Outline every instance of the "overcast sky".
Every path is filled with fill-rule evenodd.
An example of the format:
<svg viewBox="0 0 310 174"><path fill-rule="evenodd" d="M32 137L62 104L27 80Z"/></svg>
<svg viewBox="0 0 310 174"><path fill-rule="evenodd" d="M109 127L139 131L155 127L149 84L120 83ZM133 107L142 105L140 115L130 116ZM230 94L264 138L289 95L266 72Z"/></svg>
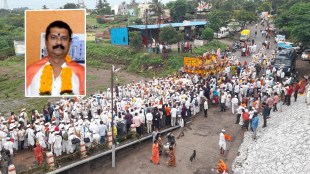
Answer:
<svg viewBox="0 0 310 174"><path fill-rule="evenodd" d="M7 0L9 8L11 9L16 8L23 7L27 7L31 9L42 9L42 6L44 5L48 6L46 7L52 9L57 9L67 3L74 3L76 4L80 1L78 0ZM130 0L107 0L111 7L113 7L120 4L124 1L128 4L130 3ZM94 9L96 4L96 0L84 0L84 2L87 8ZM4 6L4 0L1 0L0 3L0 8L3 8ZM145 0L136 0L136 2L145 2ZM162 0L163 3L165 3L169 1L170 0ZM151 0L148 1L151 2Z"/></svg>

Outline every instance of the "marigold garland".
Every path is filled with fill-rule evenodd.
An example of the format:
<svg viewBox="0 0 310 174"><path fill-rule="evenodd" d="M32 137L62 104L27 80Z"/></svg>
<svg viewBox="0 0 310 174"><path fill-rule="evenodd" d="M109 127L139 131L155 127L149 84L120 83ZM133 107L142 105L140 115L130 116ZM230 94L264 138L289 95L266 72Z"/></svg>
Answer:
<svg viewBox="0 0 310 174"><path fill-rule="evenodd" d="M65 57L65 61L68 63L72 61L71 57L68 55Z"/></svg>
<svg viewBox="0 0 310 174"><path fill-rule="evenodd" d="M40 87L39 92L40 90L40 95L51 95L53 79L53 69L51 65L49 64L44 66L40 80ZM72 76L72 72L71 68L67 67L63 67L65 68L62 68L61 77L61 90L60 94L62 95L66 94L68 95L72 94L72 82L71 80ZM70 56L68 54L65 58L65 61L68 63L72 61Z"/></svg>
<svg viewBox="0 0 310 174"><path fill-rule="evenodd" d="M62 69L61 76L61 84L62 82L61 89L61 94L71 94L72 92L72 83L71 79L72 75L72 72L71 68L67 67L65 67Z"/></svg>
<svg viewBox="0 0 310 174"><path fill-rule="evenodd" d="M40 90L40 95L51 95L52 86L53 78L52 80L53 76L53 72L52 72L53 70L51 65L46 65L43 69L42 74L40 80L40 87L39 92Z"/></svg>

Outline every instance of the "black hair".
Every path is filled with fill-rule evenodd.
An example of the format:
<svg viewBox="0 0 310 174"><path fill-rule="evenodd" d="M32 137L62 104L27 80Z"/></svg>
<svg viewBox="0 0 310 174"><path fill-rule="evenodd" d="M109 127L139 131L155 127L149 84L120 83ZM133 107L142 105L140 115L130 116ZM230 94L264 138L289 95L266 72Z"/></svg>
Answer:
<svg viewBox="0 0 310 174"><path fill-rule="evenodd" d="M55 22L50 23L46 29L46 30L45 34L46 32L45 38L46 42L48 40L48 36L50 33L50 29L53 28L57 27L58 28L63 28L68 30L70 42L72 40L71 35L72 37L72 31L69 25L66 23L62 21L53 21Z"/></svg>

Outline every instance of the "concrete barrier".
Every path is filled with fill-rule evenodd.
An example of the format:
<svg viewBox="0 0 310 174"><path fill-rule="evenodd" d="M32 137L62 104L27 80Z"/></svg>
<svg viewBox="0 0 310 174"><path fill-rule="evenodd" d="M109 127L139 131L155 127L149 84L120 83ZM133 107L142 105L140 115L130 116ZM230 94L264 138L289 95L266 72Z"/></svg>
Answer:
<svg viewBox="0 0 310 174"><path fill-rule="evenodd" d="M16 174L16 170L14 165L12 164L8 166L8 174Z"/></svg>
<svg viewBox="0 0 310 174"><path fill-rule="evenodd" d="M54 157L52 152L47 152L46 155L47 162L49 169L53 170L55 168Z"/></svg>
<svg viewBox="0 0 310 174"><path fill-rule="evenodd" d="M112 146L113 137L112 139L112 133L110 130L107 135L107 141L108 139L107 144L109 149L110 148L111 150Z"/></svg>
<svg viewBox="0 0 310 174"><path fill-rule="evenodd" d="M80 147L81 158L86 158L87 156L86 152L88 152L86 150L85 143L82 141L81 140Z"/></svg>

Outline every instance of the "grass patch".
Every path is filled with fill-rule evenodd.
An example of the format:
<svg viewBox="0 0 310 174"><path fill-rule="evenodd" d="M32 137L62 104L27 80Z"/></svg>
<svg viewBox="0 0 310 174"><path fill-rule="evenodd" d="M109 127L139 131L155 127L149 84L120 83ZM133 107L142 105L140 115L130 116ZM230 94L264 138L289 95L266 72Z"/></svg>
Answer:
<svg viewBox="0 0 310 174"><path fill-rule="evenodd" d="M219 41L214 40L212 41L206 45L202 46L203 47L199 47L196 49L192 51L194 52L192 53L197 54L201 56L207 51L211 52L213 50L216 52L218 48L222 49L220 50L223 51L226 49L227 45Z"/></svg>

